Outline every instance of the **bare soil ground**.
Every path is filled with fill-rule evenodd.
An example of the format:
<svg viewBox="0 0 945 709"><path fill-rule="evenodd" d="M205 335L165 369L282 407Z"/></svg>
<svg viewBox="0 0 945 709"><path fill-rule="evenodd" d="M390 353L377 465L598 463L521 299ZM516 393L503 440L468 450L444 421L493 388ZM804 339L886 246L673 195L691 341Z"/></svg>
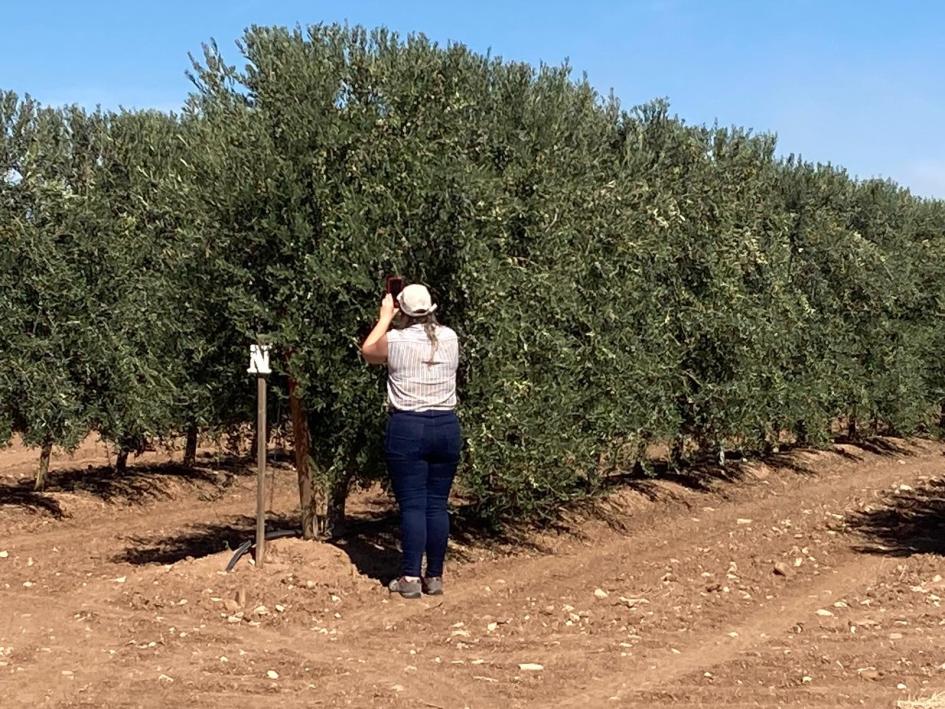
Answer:
<svg viewBox="0 0 945 709"><path fill-rule="evenodd" d="M774 462L653 481L625 480L599 509L571 516L564 530L530 533L512 543L460 528L451 556L446 596L416 601L389 598L381 582L396 570L396 526L387 497L378 489L352 499L355 533L335 545L288 539L272 542L264 569L244 558L230 575L223 571L233 548L253 530L254 480L248 467L203 454L198 471L183 471L159 452L145 455L121 478L105 473L103 449L89 442L72 458L54 459L49 492L32 493L28 479L38 454L15 447L0 453L0 705L75 707L715 707L864 707L932 706L945 686L945 447L937 443L885 439L861 446L837 446L830 452L794 452ZM292 527L297 501L293 469L279 463L273 467L272 527Z"/></svg>

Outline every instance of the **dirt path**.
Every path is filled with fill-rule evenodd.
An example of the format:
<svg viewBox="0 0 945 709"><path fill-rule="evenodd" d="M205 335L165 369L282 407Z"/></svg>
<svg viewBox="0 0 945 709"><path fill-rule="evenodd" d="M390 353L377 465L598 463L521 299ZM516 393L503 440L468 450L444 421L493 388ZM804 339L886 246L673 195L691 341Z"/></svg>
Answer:
<svg viewBox="0 0 945 709"><path fill-rule="evenodd" d="M845 446L832 453L796 453L784 468L753 467L742 483L717 482L708 492L669 482L640 483L614 495L611 506L622 527L585 520L569 535L539 535L517 550L476 543L456 548L446 596L414 602L390 599L371 574L393 558L389 525L337 547L291 540L276 542L264 570L243 562L233 574L221 573L229 554L217 550L251 528L252 479L211 473L194 479L160 477L160 492L139 505L123 497L80 492L53 494L73 516L55 521L40 507L0 506L0 673L0 690L23 706L246 706L536 707L897 706L895 701L945 690L945 622L940 598L945 592L945 484L943 446L924 442L886 442L880 454ZM295 502L290 469L277 471L273 513L292 518ZM384 499L373 493L354 500L356 513L372 516L384 508Z"/></svg>

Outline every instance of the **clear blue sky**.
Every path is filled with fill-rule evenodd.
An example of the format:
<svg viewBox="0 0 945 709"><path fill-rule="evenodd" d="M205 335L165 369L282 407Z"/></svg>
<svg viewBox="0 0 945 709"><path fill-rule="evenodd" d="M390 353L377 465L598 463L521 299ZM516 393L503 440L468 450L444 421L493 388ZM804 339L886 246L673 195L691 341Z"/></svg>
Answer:
<svg viewBox="0 0 945 709"><path fill-rule="evenodd" d="M799 152L807 159L840 164L857 176L889 176L923 196L945 197L945 3L935 0L626 0L538 1L302 0L79 1L7 0L0 11L0 88L30 93L43 102L177 109L191 88L185 76L188 50L199 54L201 42L215 38L235 63L239 58L233 42L252 23L290 25L342 20L373 27L381 24L402 32L420 31L440 42L452 40L511 59L557 64L566 59L604 93L612 89L627 107L658 97L668 97L675 112L690 123L736 124L779 134L781 153Z"/></svg>

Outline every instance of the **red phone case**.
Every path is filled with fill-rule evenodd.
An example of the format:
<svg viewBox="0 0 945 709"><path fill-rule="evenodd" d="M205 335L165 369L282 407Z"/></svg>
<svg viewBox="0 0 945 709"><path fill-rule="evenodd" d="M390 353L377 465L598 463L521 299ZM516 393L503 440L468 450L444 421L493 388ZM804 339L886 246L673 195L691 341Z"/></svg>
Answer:
<svg viewBox="0 0 945 709"><path fill-rule="evenodd" d="M386 281L386 291L393 296L396 302L397 296L404 286L404 279L399 276L389 276Z"/></svg>

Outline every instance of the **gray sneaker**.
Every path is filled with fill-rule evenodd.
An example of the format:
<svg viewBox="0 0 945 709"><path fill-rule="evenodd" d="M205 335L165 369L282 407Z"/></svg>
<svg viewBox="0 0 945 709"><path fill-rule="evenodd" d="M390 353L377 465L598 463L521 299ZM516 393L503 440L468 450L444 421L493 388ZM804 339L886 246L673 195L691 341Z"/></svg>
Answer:
<svg viewBox="0 0 945 709"><path fill-rule="evenodd" d="M443 581L442 577L422 577L422 587L423 593L433 596L443 594Z"/></svg>
<svg viewBox="0 0 945 709"><path fill-rule="evenodd" d="M421 581L409 581L404 577L400 577L390 582L388 588L391 593L399 593L403 598L412 599L416 599L421 597L422 589Z"/></svg>

